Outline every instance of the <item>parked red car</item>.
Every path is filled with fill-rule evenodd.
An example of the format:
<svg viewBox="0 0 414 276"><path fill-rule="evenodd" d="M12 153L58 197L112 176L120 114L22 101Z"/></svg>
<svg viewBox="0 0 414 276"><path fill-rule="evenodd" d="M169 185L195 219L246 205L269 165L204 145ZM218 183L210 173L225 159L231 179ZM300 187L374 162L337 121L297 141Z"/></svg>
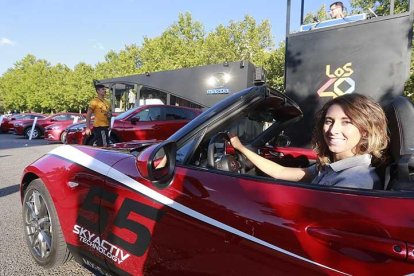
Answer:
<svg viewBox="0 0 414 276"><path fill-rule="evenodd" d="M80 120L85 120L84 115L77 113L71 113L65 112L67 113L58 113L42 119L38 119L32 134L32 138L35 139L40 138L44 133L44 128L49 125L53 124L57 122L73 122L76 117ZM27 138L29 138L33 123L33 120L19 120L14 123L14 130L16 135L23 135Z"/></svg>
<svg viewBox="0 0 414 276"><path fill-rule="evenodd" d="M40 265L50 267L64 263L71 254L82 264L98 274L140 275L408 275L414 271L414 130L414 106L404 97L395 98L387 113L391 136L390 182L384 178L383 187L371 190L307 184L303 182L283 181L266 176L229 145L227 131L235 132L246 145L266 158L289 165L303 167L315 162L315 154L312 150L286 147L286 136L278 140L284 130L303 116L298 106L283 93L261 86L248 89L228 97L204 112L160 144L141 145L134 150L65 145L57 148L25 169L21 184L21 193L25 236L32 256Z"/></svg>
<svg viewBox="0 0 414 276"><path fill-rule="evenodd" d="M46 126L44 129L44 139L45 139L51 142L59 142L66 143L66 136L67 132L65 131L68 126L73 125L73 121L62 121ZM86 120L80 120L83 122Z"/></svg>
<svg viewBox="0 0 414 276"><path fill-rule="evenodd" d="M47 117L48 116L43 114L37 113L22 113L20 114L15 114L9 117L4 117L0 128L0 133L7 133L13 131L14 131L14 122L16 122L18 120L34 119L36 117L39 119Z"/></svg>
<svg viewBox="0 0 414 276"><path fill-rule="evenodd" d="M86 126L86 122L83 122L79 123L73 124L67 127L64 131L66 138L65 144L78 144L80 145L85 144L86 140L85 137L87 137L85 133Z"/></svg>
<svg viewBox="0 0 414 276"><path fill-rule="evenodd" d="M135 140L148 140L155 139L159 141L167 139L171 135L201 113L201 110L181 106L159 105L146 105L134 108L122 113L115 117L114 125L111 130L110 139L112 143L125 142ZM67 129L66 139L68 144L79 144L94 145L95 139L93 136L87 137L85 133L86 124L78 124Z"/></svg>

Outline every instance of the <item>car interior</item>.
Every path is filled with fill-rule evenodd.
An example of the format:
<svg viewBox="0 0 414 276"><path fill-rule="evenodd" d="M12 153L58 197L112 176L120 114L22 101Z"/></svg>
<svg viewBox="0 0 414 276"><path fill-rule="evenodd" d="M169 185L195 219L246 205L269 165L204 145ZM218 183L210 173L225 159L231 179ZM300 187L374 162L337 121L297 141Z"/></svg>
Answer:
<svg viewBox="0 0 414 276"><path fill-rule="evenodd" d="M414 190L414 117L414 106L407 97L398 96L384 109L387 117L390 136L390 143L389 150L390 160L383 170L382 174L384 178L384 189L389 190Z"/></svg>
<svg viewBox="0 0 414 276"><path fill-rule="evenodd" d="M190 164L199 167L208 168L259 176L265 176L260 170L256 169L254 165L241 154L233 149L228 141L228 132L238 135L243 144L259 154L284 166L297 167L306 167L311 165L316 161L312 154L307 155L305 151L301 154L292 155L283 153L283 149L288 148L290 141L284 134L283 130L285 126L298 121L301 117L289 112L288 107L273 108L278 104L264 102L259 106L251 106L247 109L239 112L222 123L212 127L201 140L195 152L191 158ZM405 190L414 190L414 127L414 105L406 98L401 96L395 98L385 109L388 121L390 137L389 153L390 159L376 169L378 174L383 181L373 189L398 191Z"/></svg>
<svg viewBox="0 0 414 276"><path fill-rule="evenodd" d="M241 154L234 150L229 142L228 133L236 134L244 144L254 151L267 158L278 162L287 163L291 166L305 167L311 164L315 161L303 155L296 156L280 154L277 149L290 145L289 137L285 136L283 131L286 125L293 123L301 118L301 112L289 105L284 105L281 98L276 97L272 97L253 105L245 109L234 113L221 122L211 126L205 135L201 139L194 153L190 159L190 164L198 167L215 169L252 175L265 176L261 171L257 169L252 163Z"/></svg>

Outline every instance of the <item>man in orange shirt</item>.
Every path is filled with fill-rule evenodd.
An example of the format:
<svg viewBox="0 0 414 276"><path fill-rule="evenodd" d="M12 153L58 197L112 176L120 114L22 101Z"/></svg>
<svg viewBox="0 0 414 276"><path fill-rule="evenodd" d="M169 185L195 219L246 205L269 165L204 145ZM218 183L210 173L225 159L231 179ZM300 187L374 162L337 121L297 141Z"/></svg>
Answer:
<svg viewBox="0 0 414 276"><path fill-rule="evenodd" d="M107 88L102 84L98 84L94 86L98 95L90 101L86 117L86 129L85 131L86 135L91 135L91 131L90 126L92 113L95 117L93 125L93 133L96 145L100 147L109 145L109 129L111 113L110 103L105 99L106 91Z"/></svg>

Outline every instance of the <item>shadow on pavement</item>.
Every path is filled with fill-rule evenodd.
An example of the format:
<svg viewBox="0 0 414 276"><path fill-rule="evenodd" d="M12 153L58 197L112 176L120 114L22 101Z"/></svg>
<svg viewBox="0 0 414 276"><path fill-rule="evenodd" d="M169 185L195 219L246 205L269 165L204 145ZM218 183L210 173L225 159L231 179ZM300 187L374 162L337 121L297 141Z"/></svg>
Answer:
<svg viewBox="0 0 414 276"><path fill-rule="evenodd" d="M19 148L36 146L45 145L49 145L49 141L42 139L37 139L29 140L23 136L19 136L12 134L0 134L0 150L15 148Z"/></svg>
<svg viewBox="0 0 414 276"><path fill-rule="evenodd" d="M0 189L0 197L6 196L17 192L20 190L20 186L21 185L18 184L14 185L3 188Z"/></svg>

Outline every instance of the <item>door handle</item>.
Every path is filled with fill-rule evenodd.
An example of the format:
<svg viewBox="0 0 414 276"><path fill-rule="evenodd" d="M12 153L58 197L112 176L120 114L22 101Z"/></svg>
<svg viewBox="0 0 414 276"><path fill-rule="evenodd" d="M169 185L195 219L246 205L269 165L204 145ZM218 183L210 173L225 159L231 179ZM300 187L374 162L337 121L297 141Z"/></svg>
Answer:
<svg viewBox="0 0 414 276"><path fill-rule="evenodd" d="M306 232L311 236L326 242L329 246L340 245L377 253L396 259L404 261L407 260L407 243L397 240L372 236L368 235L349 232L335 229L318 227L307 227Z"/></svg>

